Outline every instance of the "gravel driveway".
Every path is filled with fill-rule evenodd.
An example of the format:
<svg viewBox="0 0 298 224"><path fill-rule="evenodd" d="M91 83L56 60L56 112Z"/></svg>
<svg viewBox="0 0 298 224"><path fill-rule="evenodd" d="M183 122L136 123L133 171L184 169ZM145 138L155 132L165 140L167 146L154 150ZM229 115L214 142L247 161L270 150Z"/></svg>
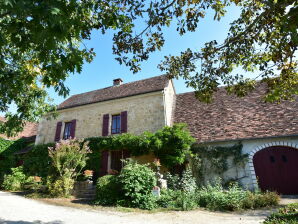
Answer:
<svg viewBox="0 0 298 224"><path fill-rule="evenodd" d="M270 212L271 211L265 210L251 211L243 213L229 213L211 212L202 210L198 210L186 212L168 212L148 214L146 213L131 213L108 211L96 211L58 206L46 204L35 200L29 199L9 193L0 191L0 224L29 224L33 223L48 224L60 224L64 223L71 224L106 224L123 224L171 224L218 224L252 224L261 223Z"/></svg>

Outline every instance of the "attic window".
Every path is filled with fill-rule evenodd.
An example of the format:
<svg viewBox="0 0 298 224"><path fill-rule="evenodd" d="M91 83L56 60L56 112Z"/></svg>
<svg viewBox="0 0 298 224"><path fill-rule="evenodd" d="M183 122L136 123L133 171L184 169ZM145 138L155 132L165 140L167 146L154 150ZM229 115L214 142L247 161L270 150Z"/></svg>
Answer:
<svg viewBox="0 0 298 224"><path fill-rule="evenodd" d="M112 134L116 134L121 133L121 118L120 114L116 114L118 115L112 115L112 121L111 132Z"/></svg>

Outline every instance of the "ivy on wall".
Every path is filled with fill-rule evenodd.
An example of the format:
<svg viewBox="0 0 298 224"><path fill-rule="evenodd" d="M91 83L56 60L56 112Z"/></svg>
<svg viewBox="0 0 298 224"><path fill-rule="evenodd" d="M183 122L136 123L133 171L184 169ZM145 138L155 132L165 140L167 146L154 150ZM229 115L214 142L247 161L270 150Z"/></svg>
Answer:
<svg viewBox="0 0 298 224"><path fill-rule="evenodd" d="M34 176L47 177L50 171L50 165L49 167L50 161L50 156L49 158L48 148L54 146L54 143L48 143L50 144L37 145L32 148L29 152L25 154L24 158L23 170L24 168L24 173L29 176Z"/></svg>
<svg viewBox="0 0 298 224"><path fill-rule="evenodd" d="M196 141L190 134L185 124L175 124L171 127L167 126L161 129L154 133L146 132L139 136L133 135L128 133L120 135L116 135L111 137L98 137L88 138L84 140L89 141L89 146L92 151L87 162L87 168L94 170L98 173L100 166L100 155L102 150L119 150L124 149L129 150L132 156L139 156L147 154L152 153L158 158L159 158L162 165L169 168L178 164L182 164L186 161L187 156L190 152L191 145Z"/></svg>
<svg viewBox="0 0 298 224"><path fill-rule="evenodd" d="M11 167L15 167L17 158L18 156L14 153L24 148L28 144L24 139L14 140L8 140L1 138L0 139L0 182L2 182L4 174L8 173L9 172Z"/></svg>
<svg viewBox="0 0 298 224"><path fill-rule="evenodd" d="M193 162L192 164L196 174L198 182L203 185L206 178L206 176L212 173L216 174L221 177L223 173L228 170L228 162L229 158L233 163L232 166L236 167L240 167L245 165L248 160L248 154L243 154L242 151L243 145L240 143L227 147L219 146L204 145L196 144L192 145L191 150L193 154Z"/></svg>

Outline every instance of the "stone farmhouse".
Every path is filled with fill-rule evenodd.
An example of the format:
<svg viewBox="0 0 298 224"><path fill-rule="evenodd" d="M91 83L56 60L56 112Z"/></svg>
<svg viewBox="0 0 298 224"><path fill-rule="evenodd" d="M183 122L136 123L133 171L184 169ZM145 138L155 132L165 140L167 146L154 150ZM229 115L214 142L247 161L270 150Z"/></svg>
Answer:
<svg viewBox="0 0 298 224"><path fill-rule="evenodd" d="M159 76L151 78L123 84L121 79L114 80L113 86L72 96L59 105L58 110L59 114L57 118L49 120L44 118L39 124L36 140L36 144L48 143L71 137L83 138L97 136L106 136L128 132L138 135L146 131L154 132L166 125L170 126L176 123L187 123L192 135L198 142L212 145L229 146L241 142L243 146L243 153L250 155L248 161L243 168L230 167L224 174L227 178L238 179L243 186L254 189L260 186L262 190L273 189L286 194L298 194L298 100L279 103L265 103L262 97L266 90L266 86L261 84L250 94L242 99L232 95L228 95L223 88L216 92L213 103L207 104L197 101L194 92L176 94L172 80L168 80L166 76ZM111 152L104 156L106 160L104 164L106 172L110 169L118 168L120 159L128 156L124 152L120 156Z"/></svg>

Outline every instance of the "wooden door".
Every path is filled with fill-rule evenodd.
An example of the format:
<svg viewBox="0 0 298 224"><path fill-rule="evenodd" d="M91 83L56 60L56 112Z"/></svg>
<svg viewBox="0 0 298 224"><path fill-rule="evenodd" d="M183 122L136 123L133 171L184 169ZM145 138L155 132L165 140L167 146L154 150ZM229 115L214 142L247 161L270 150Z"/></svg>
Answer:
<svg viewBox="0 0 298 224"><path fill-rule="evenodd" d="M255 171L258 181L261 190L266 191L264 190L276 191L282 194L298 194L298 150L290 147L278 146L269 147L259 151L254 155L253 160Z"/></svg>

